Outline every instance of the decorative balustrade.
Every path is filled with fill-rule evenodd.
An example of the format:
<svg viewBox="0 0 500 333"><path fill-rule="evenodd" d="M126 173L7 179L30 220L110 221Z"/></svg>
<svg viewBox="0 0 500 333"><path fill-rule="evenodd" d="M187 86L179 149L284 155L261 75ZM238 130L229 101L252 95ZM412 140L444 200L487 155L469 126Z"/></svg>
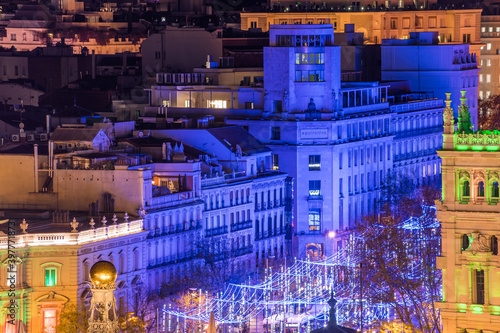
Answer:
<svg viewBox="0 0 500 333"><path fill-rule="evenodd" d="M231 232L233 232L247 229L252 228L253 222L252 224L252 220L247 220L249 221L244 221L236 223L231 224Z"/></svg>
<svg viewBox="0 0 500 333"><path fill-rule="evenodd" d="M15 242L10 244L15 245L15 248L34 246L74 245L89 243L116 237L124 236L128 234L138 233L143 231L143 220L134 220L136 221L127 222L115 225L110 225L84 231L52 234L20 234L15 236ZM0 237L0 249L6 249L9 241L7 235L5 235Z"/></svg>
<svg viewBox="0 0 500 333"><path fill-rule="evenodd" d="M280 227L280 228L273 229L262 232L256 232L255 235L255 240L260 240L264 239L281 235L285 234L285 229L284 227Z"/></svg>
<svg viewBox="0 0 500 333"><path fill-rule="evenodd" d="M220 235L228 233L228 226L221 226L214 228L205 230L205 237L211 237Z"/></svg>
<svg viewBox="0 0 500 333"><path fill-rule="evenodd" d="M182 253L164 256L160 258L151 259L148 263L148 267L149 269L161 266L165 266L177 264L185 262L190 261L197 258L197 253L194 251L188 251Z"/></svg>
<svg viewBox="0 0 500 333"><path fill-rule="evenodd" d="M487 131L481 131L483 132L469 133L454 133L455 148L458 150L470 150L468 149L479 151L481 150L496 151L500 150L500 132L498 131L491 132Z"/></svg>

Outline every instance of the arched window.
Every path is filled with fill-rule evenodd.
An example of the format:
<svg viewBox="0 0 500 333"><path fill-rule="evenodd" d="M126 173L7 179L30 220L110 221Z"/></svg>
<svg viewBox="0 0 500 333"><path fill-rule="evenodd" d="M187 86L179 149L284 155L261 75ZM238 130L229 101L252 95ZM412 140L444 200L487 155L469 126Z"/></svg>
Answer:
<svg viewBox="0 0 500 333"><path fill-rule="evenodd" d="M467 234L464 234L462 237L462 247L461 245L462 251L464 251L468 249L470 244L469 242L469 238Z"/></svg>
<svg viewBox="0 0 500 333"><path fill-rule="evenodd" d="M483 180L482 182L481 180L478 184L477 192L477 196L481 198L484 198L485 194L485 189Z"/></svg>
<svg viewBox="0 0 500 333"><path fill-rule="evenodd" d="M88 260L85 260L83 264L84 264L83 277L83 281L90 281L89 273L90 271L90 264Z"/></svg>
<svg viewBox="0 0 500 333"><path fill-rule="evenodd" d="M496 181L492 183L491 194L492 199L499 199L499 185Z"/></svg>
<svg viewBox="0 0 500 333"><path fill-rule="evenodd" d="M497 255L498 253L498 241L497 237L493 235L492 237L491 235L491 250L493 255Z"/></svg>
<svg viewBox="0 0 500 333"><path fill-rule="evenodd" d="M468 180L465 180L462 185L462 196L467 198L470 197L470 184Z"/></svg>

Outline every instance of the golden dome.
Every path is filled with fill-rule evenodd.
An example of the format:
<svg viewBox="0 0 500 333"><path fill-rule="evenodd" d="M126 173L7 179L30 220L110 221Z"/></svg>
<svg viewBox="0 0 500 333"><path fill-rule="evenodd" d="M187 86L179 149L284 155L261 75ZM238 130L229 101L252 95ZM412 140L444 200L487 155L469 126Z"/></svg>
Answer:
<svg viewBox="0 0 500 333"><path fill-rule="evenodd" d="M115 267L112 262L106 261L99 261L92 266L90 272L90 279L94 285L104 287L114 283L117 277L117 272Z"/></svg>

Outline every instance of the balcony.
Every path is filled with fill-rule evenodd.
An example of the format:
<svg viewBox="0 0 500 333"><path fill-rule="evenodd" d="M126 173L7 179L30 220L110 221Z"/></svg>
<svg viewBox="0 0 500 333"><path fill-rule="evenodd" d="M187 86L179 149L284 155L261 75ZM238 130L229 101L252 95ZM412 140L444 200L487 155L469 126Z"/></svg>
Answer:
<svg viewBox="0 0 500 333"><path fill-rule="evenodd" d="M244 221L236 223L231 224L231 232L233 232L247 229L252 228L252 220L247 220L249 221Z"/></svg>
<svg viewBox="0 0 500 333"><path fill-rule="evenodd" d="M220 226L222 227L218 227L210 229L205 230L205 237L212 237L228 233L228 227L226 226Z"/></svg>
<svg viewBox="0 0 500 333"><path fill-rule="evenodd" d="M162 229L160 228L151 228L148 237L149 238L164 236L184 232L200 229L202 228L202 220L196 221L193 220L191 221L168 226Z"/></svg>
<svg viewBox="0 0 500 333"><path fill-rule="evenodd" d="M232 257L236 257L244 255L253 253L253 246L251 245L246 247L238 249L232 251Z"/></svg>
<svg viewBox="0 0 500 333"><path fill-rule="evenodd" d="M181 254L168 255L160 258L152 259L148 262L148 269L150 269L162 266L166 266L180 263L193 260L196 259L197 255L194 251L187 251L189 252L179 253Z"/></svg>
<svg viewBox="0 0 500 333"><path fill-rule="evenodd" d="M266 239L272 237L279 236L285 234L285 228L283 227L279 228L278 228L267 231L261 232L260 233L258 232L255 233L255 240L261 240Z"/></svg>

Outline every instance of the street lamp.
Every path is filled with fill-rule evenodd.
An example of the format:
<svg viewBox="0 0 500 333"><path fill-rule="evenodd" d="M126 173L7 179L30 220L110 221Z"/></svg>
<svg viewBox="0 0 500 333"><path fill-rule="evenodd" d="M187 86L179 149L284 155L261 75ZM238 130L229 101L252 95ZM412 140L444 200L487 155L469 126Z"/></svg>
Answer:
<svg viewBox="0 0 500 333"><path fill-rule="evenodd" d="M324 248L325 253L325 257L326 257L326 253L327 241L327 237L331 239L332 245L332 256L334 252L334 246L333 239L335 238L336 234L336 232L334 231L330 231L326 233L325 234L325 250Z"/></svg>

